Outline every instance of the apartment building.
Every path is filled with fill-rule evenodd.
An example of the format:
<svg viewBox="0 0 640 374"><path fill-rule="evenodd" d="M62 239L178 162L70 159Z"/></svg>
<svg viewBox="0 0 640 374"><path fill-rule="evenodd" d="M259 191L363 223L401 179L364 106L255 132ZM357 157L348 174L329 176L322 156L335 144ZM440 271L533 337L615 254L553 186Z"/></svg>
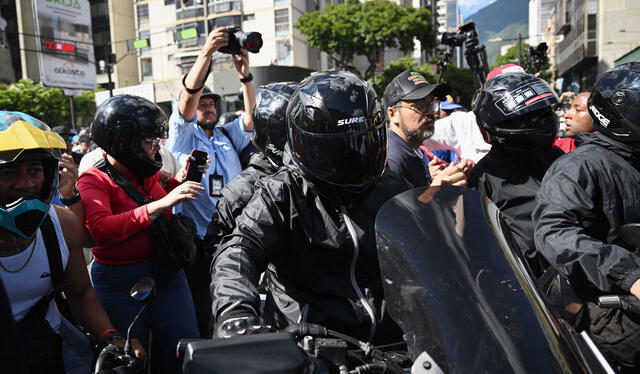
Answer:
<svg viewBox="0 0 640 374"><path fill-rule="evenodd" d="M555 59L557 75L561 80L563 90L583 91L591 88L595 82L597 75L602 73L612 68L624 58L629 58L640 45L640 27L638 23L640 16L640 2L636 0L557 0L552 17L556 24L548 30L555 30L557 41L555 48Z"/></svg>

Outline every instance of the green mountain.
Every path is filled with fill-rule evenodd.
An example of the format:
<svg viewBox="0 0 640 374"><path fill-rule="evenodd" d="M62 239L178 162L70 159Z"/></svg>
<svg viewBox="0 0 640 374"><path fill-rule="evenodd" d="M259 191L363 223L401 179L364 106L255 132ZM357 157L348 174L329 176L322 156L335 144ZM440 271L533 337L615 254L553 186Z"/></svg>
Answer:
<svg viewBox="0 0 640 374"><path fill-rule="evenodd" d="M495 60L500 54L500 46L517 43L518 33L522 35L524 42L528 34L528 0L498 0L493 3L479 10L465 19L465 22L474 21L478 30L480 42L485 44L489 63L491 65L495 64ZM511 39L515 40L506 40L499 42L489 42L489 40L494 38Z"/></svg>

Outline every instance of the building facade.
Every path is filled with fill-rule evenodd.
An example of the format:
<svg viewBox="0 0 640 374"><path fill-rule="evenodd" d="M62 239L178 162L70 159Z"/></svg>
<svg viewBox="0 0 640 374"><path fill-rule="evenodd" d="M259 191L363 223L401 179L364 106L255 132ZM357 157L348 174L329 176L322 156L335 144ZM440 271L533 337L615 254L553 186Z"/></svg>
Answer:
<svg viewBox="0 0 640 374"><path fill-rule="evenodd" d="M91 0L92 31L96 66L98 87L107 88L108 77L100 68L99 60L106 61L109 55L114 54L117 62L113 68L112 80L115 88L138 84L138 68L137 57L126 48L127 41L135 37L135 29L133 13L133 0ZM33 0L0 0L0 17L6 21L5 30L1 30L5 44L0 40L0 74L0 80L7 83L14 82L22 78L28 78L36 82L40 82L40 70L38 56L42 49L35 24L34 7ZM0 19L0 26L4 24Z"/></svg>
<svg viewBox="0 0 640 374"><path fill-rule="evenodd" d="M556 33L555 58L556 72L563 90L571 90L576 92L588 90L592 87L598 75L614 67L617 61L640 46L640 27L637 22L640 18L640 2L633 0L556 0L552 17L555 22L553 29Z"/></svg>

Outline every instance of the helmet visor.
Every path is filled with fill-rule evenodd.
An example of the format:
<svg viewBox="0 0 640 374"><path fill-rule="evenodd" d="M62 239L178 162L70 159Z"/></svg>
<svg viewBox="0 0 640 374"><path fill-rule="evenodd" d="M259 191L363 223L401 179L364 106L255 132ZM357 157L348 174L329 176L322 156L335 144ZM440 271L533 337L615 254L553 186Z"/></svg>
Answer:
<svg viewBox="0 0 640 374"><path fill-rule="evenodd" d="M292 133L291 137L293 156L306 172L323 181L334 185L345 186L356 186L369 183L381 176L385 166L387 149L387 140L386 129L384 125L379 125L371 129L358 131L345 134L319 134L307 132L294 125L291 129Z"/></svg>

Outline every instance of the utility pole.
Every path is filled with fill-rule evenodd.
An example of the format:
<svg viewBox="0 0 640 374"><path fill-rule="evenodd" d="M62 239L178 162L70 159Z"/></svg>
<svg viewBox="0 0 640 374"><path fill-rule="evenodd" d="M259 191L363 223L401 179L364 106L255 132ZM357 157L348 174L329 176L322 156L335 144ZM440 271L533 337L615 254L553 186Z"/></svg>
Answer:
<svg viewBox="0 0 640 374"><path fill-rule="evenodd" d="M520 32L518 35L518 57L519 65L521 66L523 65L522 48L522 36Z"/></svg>

